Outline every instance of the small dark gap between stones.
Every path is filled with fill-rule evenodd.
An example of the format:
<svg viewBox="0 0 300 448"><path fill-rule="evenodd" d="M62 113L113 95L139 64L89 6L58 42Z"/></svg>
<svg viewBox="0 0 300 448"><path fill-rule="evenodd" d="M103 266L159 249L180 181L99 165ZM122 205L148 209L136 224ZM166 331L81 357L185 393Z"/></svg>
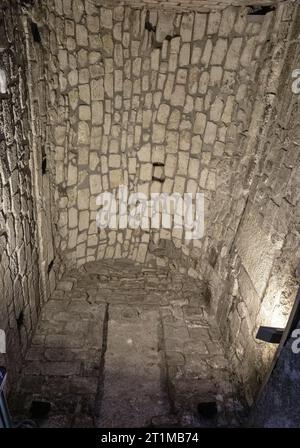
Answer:
<svg viewBox="0 0 300 448"><path fill-rule="evenodd" d="M36 23L32 21L30 21L30 25L31 31L33 38L34 42L41 44L40 43L42 42L40 33L38 27Z"/></svg>
<svg viewBox="0 0 300 448"><path fill-rule="evenodd" d="M54 260L53 260L49 263L48 267L48 271L47 269L48 275L50 273L52 269L54 264Z"/></svg>
<svg viewBox="0 0 300 448"><path fill-rule="evenodd" d="M153 176L152 179L152 181L156 181L162 183L164 183L165 178L164 180L164 178L160 178Z"/></svg>

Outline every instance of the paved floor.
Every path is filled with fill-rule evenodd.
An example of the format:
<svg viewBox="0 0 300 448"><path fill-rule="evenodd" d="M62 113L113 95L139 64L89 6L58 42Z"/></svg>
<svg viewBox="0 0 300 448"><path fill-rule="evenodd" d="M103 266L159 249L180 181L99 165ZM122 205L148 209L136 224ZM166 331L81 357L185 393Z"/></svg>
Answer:
<svg viewBox="0 0 300 448"><path fill-rule="evenodd" d="M43 427L95 427L196 426L236 426L241 407L235 396L235 391L230 372L219 339L218 329L208 316L205 289L201 283L176 273L143 267L128 261L120 260L89 263L76 271L68 272L59 284L52 298L44 307L37 330L26 358L21 380L14 402L16 412L27 416L32 400L51 401L51 411L47 419L40 422ZM208 420L198 413L198 403L216 402L218 411L216 417Z"/></svg>

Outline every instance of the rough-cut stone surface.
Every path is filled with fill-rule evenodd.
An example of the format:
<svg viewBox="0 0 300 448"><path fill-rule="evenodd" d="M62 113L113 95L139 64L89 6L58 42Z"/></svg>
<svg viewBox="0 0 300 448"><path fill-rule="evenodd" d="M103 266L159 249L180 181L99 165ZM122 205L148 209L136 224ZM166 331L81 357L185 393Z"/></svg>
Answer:
<svg viewBox="0 0 300 448"><path fill-rule="evenodd" d="M230 207L234 188L233 179L239 175L239 167L248 141L247 133L253 117L257 85L260 73L265 82L265 54L271 54L280 36L279 25L284 19L281 10L253 18L246 9L237 5L226 8L231 2L216 2L222 11L185 12L185 6L197 9L197 3L207 7L208 2L181 2L181 13L157 13L157 11L136 9L136 4L115 7L114 2L106 3L105 7L93 7L88 0L80 2L80 15L74 2L73 16L65 12L57 2L50 1L45 13L45 24L49 23L49 41L54 43L48 56L50 60L58 56L56 63L49 64L47 75L51 81L51 94L55 100L49 114L49 120L55 139L51 144L54 155L64 147L64 156L55 159L57 197L62 198L59 215L65 216L66 208L81 208L81 190L85 191L85 205L90 204L94 212L70 239L69 230L75 226L67 219L61 218L58 226L60 238L57 243L69 265L81 264L94 259L127 257L155 263L155 255L146 250L144 260L138 250L144 233L139 230L126 231L116 230L113 238L109 238L110 230L100 232L95 228L96 196L104 191L111 191L121 184L127 185L130 192L149 192L178 193L203 191L206 197L205 238L201 241L186 242L183 234L151 230L149 241L161 239L172 240L175 248L181 249L183 253L175 261L180 268L188 270L184 257L194 257L199 264L207 264L199 259L199 249L213 244L225 250L231 245L226 236L227 228L236 228L240 216L232 216L233 225L229 225L227 213ZM150 2L148 7L155 6L175 6L175 2ZM99 163L90 162L94 150L98 155ZM155 156L159 150L160 171L155 165ZM68 46L69 33L75 44ZM263 82L260 90L263 95L266 86ZM165 257L159 263L169 263ZM54 32L54 27L60 30L60 34ZM63 82L57 83L57 75Z"/></svg>
<svg viewBox="0 0 300 448"><path fill-rule="evenodd" d="M279 81L280 86L272 114L264 119L269 122L269 127L260 143L254 145L248 155L251 161L244 184L250 191L247 205L241 196L237 198L236 207L243 209L241 224L236 235L232 249L229 296L227 301L219 304L218 318L232 364L243 382L247 399L251 403L258 384L263 380L277 348L255 339L258 328L263 325L285 328L296 295L299 283L298 267L299 263L299 167L300 158L299 142L299 97L292 92L292 81L291 74L300 64L300 46L288 45L286 59L279 62L286 66ZM297 19L291 31L290 39L299 33L299 11ZM287 362L293 363L293 359L287 356ZM273 402L271 397L264 400ZM279 424L278 410L276 418ZM255 159L260 161L256 166ZM283 378L279 380L285 382Z"/></svg>
<svg viewBox="0 0 300 448"><path fill-rule="evenodd" d="M42 50L35 44L30 36L26 39L17 2L2 0L0 6L0 67L5 73L7 84L5 91L0 94L0 328L6 332L7 346L7 355L0 355L0 365L5 365L8 370L9 385L14 382L37 321L41 306L55 286L54 254L51 222L51 195L49 183L49 169L42 175L42 164L46 164L46 150L45 146L46 134L44 123L46 117L45 86L42 80L43 72ZM30 54L30 65L32 72L28 75L28 62L27 50ZM56 135L60 143L62 136L59 128ZM29 88L27 75L32 84Z"/></svg>
<svg viewBox="0 0 300 448"><path fill-rule="evenodd" d="M14 398L16 409L19 413L26 411L34 399L49 400L52 405L50 416L43 426L55 426L142 427L153 423L157 425L171 417L178 426L209 424L201 421L197 415L197 404L202 401L217 401L218 415L212 424L218 426L238 424L242 411L227 362L220 344L218 331L213 321L208 319L206 292L200 282L177 274L173 275L165 269L145 268L128 260L90 262L79 269L68 272L59 284L50 301L45 306L30 349L27 354L18 391Z"/></svg>

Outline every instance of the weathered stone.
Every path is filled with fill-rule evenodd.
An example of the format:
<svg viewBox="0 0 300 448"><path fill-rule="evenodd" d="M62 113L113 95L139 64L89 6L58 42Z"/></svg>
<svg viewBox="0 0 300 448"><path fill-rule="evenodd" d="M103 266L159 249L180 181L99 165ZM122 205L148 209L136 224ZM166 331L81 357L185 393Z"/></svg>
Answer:
<svg viewBox="0 0 300 448"><path fill-rule="evenodd" d="M193 129L195 134L203 134L205 129L206 123L206 115L202 113L196 113L196 116Z"/></svg>
<svg viewBox="0 0 300 448"><path fill-rule="evenodd" d="M165 138L165 126L160 124L154 124L153 127L153 135L152 137L153 143L163 143Z"/></svg>
<svg viewBox="0 0 300 448"><path fill-rule="evenodd" d="M110 29L112 28L112 11L111 9L101 8L100 15L100 25L105 28Z"/></svg>
<svg viewBox="0 0 300 448"><path fill-rule="evenodd" d="M229 47L225 63L225 69L232 70L236 70L238 67L240 55L243 39L241 38L234 38L231 43Z"/></svg>
<svg viewBox="0 0 300 448"><path fill-rule="evenodd" d="M174 106L184 106L185 98L185 87L181 85L176 85L171 97L171 105Z"/></svg>
<svg viewBox="0 0 300 448"><path fill-rule="evenodd" d="M204 140L203 138L204 143L211 144L212 146L215 142L216 137L217 127L214 123L210 122L207 122L207 123L204 135Z"/></svg>
<svg viewBox="0 0 300 448"><path fill-rule="evenodd" d="M170 107L166 104L161 104L158 110L157 117L157 119L160 123L165 124L167 123L170 112Z"/></svg>
<svg viewBox="0 0 300 448"><path fill-rule="evenodd" d="M78 144L81 144L88 145L90 141L90 129L88 123L81 121L78 125Z"/></svg>

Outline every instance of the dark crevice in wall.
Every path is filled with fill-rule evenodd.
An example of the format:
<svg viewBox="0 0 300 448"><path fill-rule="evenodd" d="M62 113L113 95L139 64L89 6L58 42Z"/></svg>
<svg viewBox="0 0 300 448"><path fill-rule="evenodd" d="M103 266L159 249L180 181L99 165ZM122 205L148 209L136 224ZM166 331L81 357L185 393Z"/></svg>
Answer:
<svg viewBox="0 0 300 448"><path fill-rule="evenodd" d="M21 0L21 5L24 6L34 6L35 0Z"/></svg>
<svg viewBox="0 0 300 448"><path fill-rule="evenodd" d="M42 174L45 175L47 171L47 160L45 157L42 161Z"/></svg>
<svg viewBox="0 0 300 448"><path fill-rule="evenodd" d="M16 320L18 329L19 331L22 326L24 322L24 313L22 310Z"/></svg>
<svg viewBox="0 0 300 448"><path fill-rule="evenodd" d="M168 35L164 38L168 41L172 41L171 40L177 37L180 37L180 34L175 34L173 35Z"/></svg>
<svg viewBox="0 0 300 448"><path fill-rule="evenodd" d="M248 6L249 10L248 15L257 16L263 16L267 14L276 10L276 6L267 5L265 6Z"/></svg>
<svg viewBox="0 0 300 448"><path fill-rule="evenodd" d="M145 23L145 29L150 32L156 32L156 26L152 25L150 21L146 20Z"/></svg>
<svg viewBox="0 0 300 448"><path fill-rule="evenodd" d="M48 266L48 275L50 273L52 269L54 264L54 260L52 260Z"/></svg>
<svg viewBox="0 0 300 448"><path fill-rule="evenodd" d="M36 23L32 21L30 21L30 26L34 42L41 44L40 43L42 42L41 37L39 30L39 29Z"/></svg>

